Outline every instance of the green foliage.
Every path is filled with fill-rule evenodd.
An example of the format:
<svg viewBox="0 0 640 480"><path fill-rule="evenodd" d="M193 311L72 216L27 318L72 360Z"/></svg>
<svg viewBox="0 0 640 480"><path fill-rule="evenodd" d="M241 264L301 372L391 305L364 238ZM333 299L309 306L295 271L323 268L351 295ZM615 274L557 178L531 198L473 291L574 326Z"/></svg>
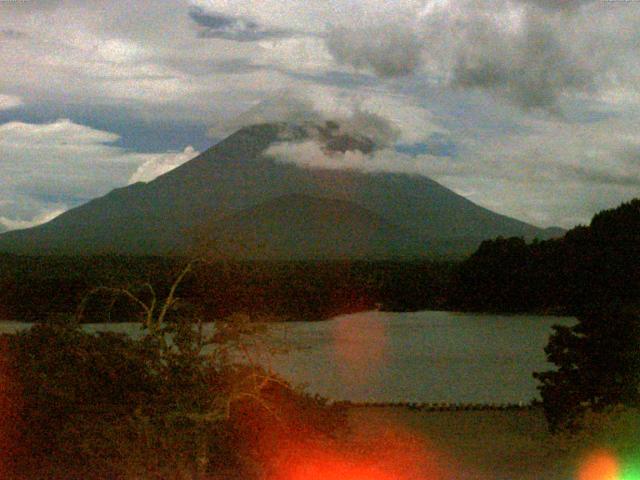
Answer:
<svg viewBox="0 0 640 480"><path fill-rule="evenodd" d="M15 414L20 430L20 453L12 466L12 478L82 479L87 478L194 479L222 469L232 469L225 478L251 478L264 466L269 448L254 446L255 429L247 428L253 422L264 426L264 431L288 438L298 431L311 436L325 436L340 424L335 410L299 393L255 362L257 326L245 316L236 316L218 324L213 335L207 339L197 310L178 297L179 286L193 266L191 262L178 276L165 296L159 297L150 285L136 291L101 287L92 293L127 297L136 307L146 335L137 340L118 333L91 334L83 331L78 321L34 325L31 329L3 337L8 364L21 366L11 374L23 400ZM88 298L78 308L78 319L86 319Z"/></svg>
<svg viewBox="0 0 640 480"><path fill-rule="evenodd" d="M597 412L589 409L584 412L581 419L581 428L578 432L567 429L560 429L555 436L555 447L569 458L583 459L597 451L607 451L613 453L620 464L622 472L619 478L636 478L640 470L640 449L637 443L640 433L640 411L636 408L632 408L621 405L611 405Z"/></svg>
<svg viewBox="0 0 640 480"><path fill-rule="evenodd" d="M581 315L576 326L570 327L556 326L545 350L548 360L557 366L557 370L535 373L534 377L541 382L540 390L546 415L552 430L564 428L575 430L581 426L583 413L592 410L597 412L614 405L637 407L640 403L640 315L633 309L612 306L610 311L595 311Z"/></svg>
<svg viewBox="0 0 640 480"><path fill-rule="evenodd" d="M237 262L210 261L198 263L180 285L179 296L197 309L205 321L215 321L236 313L242 313L255 317L268 315L287 320L321 320L340 314L372 309L379 305L388 310L400 311L441 308L447 295L446 289L452 265L427 261L403 262L399 261L369 262L365 261ZM95 292L84 303L85 317L92 322L137 322L144 313L139 305L126 295L113 296L113 290L128 290L146 302L150 300L149 284L160 299L166 297L185 260L180 258L113 256L75 257L67 256L31 257L0 254L0 319L31 322L44 321L51 317L72 316L78 304L90 290ZM99 291L94 291L97 285L104 287Z"/></svg>
<svg viewBox="0 0 640 480"><path fill-rule="evenodd" d="M500 237L494 240L484 241L473 255L461 265L455 284L456 290L454 294L453 302L463 308L484 311L527 311L533 307L534 299L529 288L531 284L527 281L534 258L530 249L522 238L504 238Z"/></svg>
<svg viewBox="0 0 640 480"><path fill-rule="evenodd" d="M521 238L486 240L471 257L460 264L455 276L449 302L450 307L466 310L512 312L548 312L579 315L583 312L606 309L610 304L637 304L640 290L640 198L610 210L601 212L594 216L589 227L579 226L568 232L563 238L527 244Z"/></svg>

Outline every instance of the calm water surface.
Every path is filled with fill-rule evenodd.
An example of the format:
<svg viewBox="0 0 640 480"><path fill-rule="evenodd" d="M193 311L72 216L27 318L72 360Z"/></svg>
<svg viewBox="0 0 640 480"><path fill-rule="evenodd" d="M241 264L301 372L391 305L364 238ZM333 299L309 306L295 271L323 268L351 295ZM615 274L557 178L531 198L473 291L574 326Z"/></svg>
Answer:
<svg viewBox="0 0 640 480"><path fill-rule="evenodd" d="M306 385L306 390L335 400L374 401L517 403L539 398L531 372L552 368L545 360L544 349L553 324L572 325L576 320L569 317L512 316L424 311L411 313L368 312L341 316L325 322L295 322L271 325L272 336L288 347L288 353L276 355L268 361L274 369L296 385ZM121 331L135 336L141 333L136 324L96 324L84 326L89 331ZM0 323L0 331L14 331L29 325L12 322Z"/></svg>

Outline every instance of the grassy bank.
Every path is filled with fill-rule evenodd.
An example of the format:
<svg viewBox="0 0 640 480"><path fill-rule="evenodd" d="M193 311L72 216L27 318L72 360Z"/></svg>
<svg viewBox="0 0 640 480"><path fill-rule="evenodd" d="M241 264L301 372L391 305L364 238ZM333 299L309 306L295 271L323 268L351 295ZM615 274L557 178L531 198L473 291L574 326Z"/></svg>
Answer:
<svg viewBox="0 0 640 480"><path fill-rule="evenodd" d="M440 467L439 479L490 480L568 480L591 477L580 477L579 469L588 455L604 447L623 451L634 443L631 437L622 438L629 433L621 432L631 424L628 418L609 428L605 426L599 433L588 432L575 437L550 434L541 408L500 410L432 411L411 409L403 406L378 407L362 406L349 408L348 418L352 433L350 441L356 444L365 444L373 439L379 439L392 432L400 432L405 437L427 445ZM626 477L607 478L605 480L615 480ZM424 478L410 476L417 480Z"/></svg>

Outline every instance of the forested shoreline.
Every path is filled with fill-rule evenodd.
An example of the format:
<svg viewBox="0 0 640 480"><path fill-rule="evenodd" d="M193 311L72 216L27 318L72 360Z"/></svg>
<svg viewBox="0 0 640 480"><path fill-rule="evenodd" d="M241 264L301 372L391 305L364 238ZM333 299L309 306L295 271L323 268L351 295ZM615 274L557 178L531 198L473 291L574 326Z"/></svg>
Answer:
<svg viewBox="0 0 640 480"><path fill-rule="evenodd" d="M294 451L309 445L334 445L344 424L345 406L328 404L325 399L309 396L258 365L233 363L229 352L246 352L245 342L255 340L262 325L252 320L319 320L343 313L375 308L397 311L435 309L518 312L543 311L574 314L579 318L575 327L555 327L545 351L555 370L535 373L549 429L558 433L592 429L599 434L619 422L630 423L634 439L637 435L638 386L640 327L638 300L640 281L640 199L596 215L589 227L578 226L560 239L528 243L518 238L500 238L484 242L474 254L461 262L319 262L255 263L186 258L104 256L94 257L46 257L0 256L0 312L4 320L45 321L18 333L0 336L0 408L10 420L0 432L0 448L12 453L0 462L0 473L9 471L12 478L198 478L222 471L229 478L261 478L290 458L277 456L284 442ZM89 334L73 319L86 322L139 321L144 326L146 334L138 340L113 332ZM202 322L226 319L209 339L203 335ZM214 346L212 354L202 355L205 344Z"/></svg>
<svg viewBox="0 0 640 480"><path fill-rule="evenodd" d="M577 226L558 239L526 243L522 238L499 238L483 242L475 253L460 264L450 284L449 304L463 310L491 312L542 312L575 315L622 305L637 306L640 296L640 200L636 199L614 209L602 211L594 216L589 226Z"/></svg>
<svg viewBox="0 0 640 480"><path fill-rule="evenodd" d="M328 319L336 315L378 308L391 311L407 311L445 308L448 283L455 265L451 263L418 260L413 262L389 261L230 262L210 261L196 262L192 271L180 286L180 297L197 308L206 321L213 321L238 313L284 321ZM33 322L74 315L76 308L86 295L97 287L128 289L136 291L150 284L159 295L167 292L177 272L192 259L181 257L92 256L84 257L44 256L40 257L0 255L0 320ZM87 306L87 322L112 322L135 321L139 311L125 296L113 301L109 295L93 294Z"/></svg>
<svg viewBox="0 0 640 480"><path fill-rule="evenodd" d="M214 321L236 313L285 321L327 319L336 315L372 309L401 312L434 309L498 313L524 313L574 315L609 305L636 303L640 289L640 199L596 215L589 226L578 226L559 239L526 243L522 238L499 238L483 242L474 254L462 261L406 260L365 261L359 260L268 262L238 262L216 259L197 262L180 287L180 296L195 307L206 321ZM176 274L193 258L104 255L100 256L25 256L0 254L0 320L32 322L73 315L77 306L92 289L103 287L138 290L149 284L160 294L166 293ZM92 295L87 321L98 322L134 321L140 312L124 297L114 300L109 296Z"/></svg>

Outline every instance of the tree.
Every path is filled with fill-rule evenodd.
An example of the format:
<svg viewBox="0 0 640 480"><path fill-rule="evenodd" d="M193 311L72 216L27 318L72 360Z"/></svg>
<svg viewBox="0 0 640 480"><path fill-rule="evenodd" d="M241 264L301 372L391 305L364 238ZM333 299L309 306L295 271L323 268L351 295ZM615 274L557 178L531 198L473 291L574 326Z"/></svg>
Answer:
<svg viewBox="0 0 640 480"><path fill-rule="evenodd" d="M451 300L455 307L472 310L483 311L517 312L529 310L536 307L535 303L537 296L531 294L531 265L533 261L531 250L523 238L516 237L508 238L499 237L493 240L486 240L481 244L476 252L458 266Z"/></svg>
<svg viewBox="0 0 640 480"><path fill-rule="evenodd" d="M557 366L557 370L533 374L542 383L539 387L546 416L552 430L567 428L574 430L579 429L582 416L587 410L600 411L609 406L622 405L636 408L640 403L640 314L636 308L613 305L607 310L593 310L580 316L576 325L571 327L555 326L545 351L549 361Z"/></svg>
<svg viewBox="0 0 640 480"><path fill-rule="evenodd" d="M184 278L191 273L197 261L191 261L177 276L166 296L158 297L150 284L135 289L96 287L80 305L75 320L37 325L28 330L5 337L10 364L21 365L16 372L24 399L19 414L27 452L19 460L11 478L81 479L86 478L201 479L214 469L232 467L237 478L251 478L249 470L259 463L262 453L246 446L250 430L247 425L261 424L272 434L278 430L283 438L291 437L296 431L306 431L295 424L312 422L314 412L326 412L315 432L330 430L337 425L330 409L293 389L255 358L261 326L242 315L220 321L211 335L205 335L202 319L197 309L180 299L179 289ZM86 314L84 307L94 294L108 294L115 298L124 296L137 306L145 336L137 340L122 334L111 333L89 334L79 326Z"/></svg>

